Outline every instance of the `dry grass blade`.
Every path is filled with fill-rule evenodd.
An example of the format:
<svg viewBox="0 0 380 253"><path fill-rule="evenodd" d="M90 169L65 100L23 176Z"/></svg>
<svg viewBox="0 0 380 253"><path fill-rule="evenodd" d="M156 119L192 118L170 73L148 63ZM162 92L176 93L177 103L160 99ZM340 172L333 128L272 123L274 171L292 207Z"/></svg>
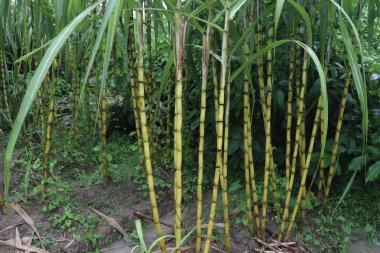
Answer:
<svg viewBox="0 0 380 253"><path fill-rule="evenodd" d="M41 239L41 237L36 227L34 222L20 205L16 204L10 204L11 208L19 214L25 221L33 230L36 234L41 243L42 248L45 249L43 243Z"/></svg>
<svg viewBox="0 0 380 253"><path fill-rule="evenodd" d="M126 232L124 230L115 219L106 215L98 210L95 209L91 207L89 207L90 210L95 213L99 216L105 220L118 231L121 235L125 236L126 234Z"/></svg>
<svg viewBox="0 0 380 253"><path fill-rule="evenodd" d="M29 252L44 253L49 253L49 252L43 249L38 248L33 246L30 246L19 244L16 243L16 239L10 239L12 240L3 241L5 240L0 240L0 244L11 247L21 250L25 252ZM21 241L22 242L26 239L22 238Z"/></svg>
<svg viewBox="0 0 380 253"><path fill-rule="evenodd" d="M16 226L15 233L15 244L18 245L22 245L22 244L19 232L17 227ZM17 250L14 252L18 253L22 253L22 251Z"/></svg>
<svg viewBox="0 0 380 253"><path fill-rule="evenodd" d="M13 225L10 225L5 228L1 230L0 229L0 234L6 231L14 228L24 223L25 222L21 222Z"/></svg>

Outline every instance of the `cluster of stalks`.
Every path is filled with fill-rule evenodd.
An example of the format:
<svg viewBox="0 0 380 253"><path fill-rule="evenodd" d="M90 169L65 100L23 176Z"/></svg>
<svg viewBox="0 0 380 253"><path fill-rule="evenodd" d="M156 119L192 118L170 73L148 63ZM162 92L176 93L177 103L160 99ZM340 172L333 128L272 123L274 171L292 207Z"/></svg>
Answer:
<svg viewBox="0 0 380 253"><path fill-rule="evenodd" d="M129 79L128 87L131 91L132 109L135 123L140 166L146 173L154 223L158 238L163 236L159 215L154 182L155 169L160 161L158 156L166 147L170 156L169 140L173 138L174 181L173 185L174 205L174 230L176 246L182 244L184 227L182 223L184 126L187 105L184 97L189 91L191 86L185 63L186 38L192 36L189 23L202 34L202 58L200 92L196 234L196 252L210 252L218 202L218 192L221 196L226 252L231 252L230 212L228 200L228 166L229 132L231 99L243 99L242 133L243 137L245 197L249 231L252 236L265 239L268 217L271 211L280 219L278 241L289 239L299 208L301 222L305 219L308 191L306 186L312 154L320 132L322 146L326 132L325 106L322 91L315 104L308 105L307 97L311 79L310 74L313 70L309 68L311 55L304 45L311 45L306 22L292 20L290 36L298 42L290 41L286 110L285 159L284 168L277 168L274 153L277 149L272 141L275 110L273 104L274 92L278 87L275 62L276 24L275 12L262 1L230 1L222 1L223 10L222 15L216 15L214 8L219 8L218 4L210 0L190 13L181 0L169 4L161 19L168 19L168 24L162 22L157 9L161 8L157 1L141 0L132 3L126 2L126 10L112 12L111 19L120 21L121 40L100 39L101 52L95 55L92 68L93 86L85 87L85 100L81 100L81 72L79 60L88 56L81 51L80 40L82 33L74 34L64 52L57 55L51 73L44 77L44 84L38 91L34 101L34 121L26 117L23 130L26 137L32 127L40 130L44 162L42 191L46 193L49 175L50 155L53 144L53 124L56 119L56 94L63 69L72 87L72 114L74 134L80 133L78 123L81 113L95 113L89 109L93 93L97 106L97 124L101 146L104 184L108 183L107 133L107 69L100 70L100 63L107 67L107 56L113 48L113 79L117 79L117 42L125 41L126 57L122 57ZM13 65L13 71L16 77L13 81L14 98L9 99L9 83L6 79L7 59L3 39L0 35L0 70L2 94L0 101L4 117L0 116L0 123L6 122L10 129L14 127L12 117L29 85L26 78L27 71L42 59L29 57ZM207 90L213 90L213 100L215 115L216 152L212 183L212 193L206 233L202 234L203 187L205 167L205 150L207 95ZM318 195L326 202L330 194L339 151L339 140L351 77L351 70L346 77L335 133L328 173L324 171L324 155L322 147L319 165ZM168 54L174 54L174 67L169 66L167 85L158 82L159 78L155 73L155 57L160 52L157 48L154 55L152 36L159 32L157 27L167 32ZM28 11L39 11L37 16L43 16L42 9L34 8L40 1L23 2L23 37L20 43L22 56L31 52L26 38L28 27ZM253 134L253 128L259 124L263 127L265 135L265 151L264 164L255 164L253 148L256 138ZM327 77L334 25L332 20L329 25L326 53L321 56L324 64L324 73ZM60 33L73 17L68 14L63 20L56 20L55 33ZM254 95L258 91L260 121L253 122ZM311 131L306 127L307 106L313 107L314 119ZM36 34L43 34L43 22L32 22ZM243 90L242 98L236 98L231 88L235 85ZM72 12L79 14L85 6L78 3ZM285 177L285 189L281 189L277 182L280 177ZM94 15L107 13L106 5L102 5ZM286 196L283 204L278 197L278 191L284 191ZM162 252L166 252L165 240L161 238L159 245ZM289 204L294 191L296 201L292 211ZM241 67L241 80L232 78ZM204 11L207 15L207 20L195 16ZM242 49L240 61L235 60L238 49ZM48 41L35 40L35 45L41 46ZM109 20L107 33L112 30L113 24ZM242 32L242 39L236 39L236 32ZM306 5L301 7L305 12L311 8ZM263 185L261 197L257 187ZM4 200L0 194L0 209ZM2 23L0 34L5 34ZM161 109L162 104L167 106L166 111ZM87 121L88 129L92 129L91 123ZM21 55L16 55L12 61L17 60ZM244 10L243 16L235 14ZM293 189L298 182L298 191ZM240 22L245 25L239 28Z"/></svg>

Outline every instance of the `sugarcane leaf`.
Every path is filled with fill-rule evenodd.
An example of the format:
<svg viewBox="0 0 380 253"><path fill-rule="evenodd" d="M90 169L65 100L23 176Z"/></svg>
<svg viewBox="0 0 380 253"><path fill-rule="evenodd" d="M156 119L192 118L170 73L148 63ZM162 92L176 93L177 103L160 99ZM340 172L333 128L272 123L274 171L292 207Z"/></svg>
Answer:
<svg viewBox="0 0 380 253"><path fill-rule="evenodd" d="M162 236L158 238L154 241L153 242L150 246L147 252L150 253L154 252L153 251L153 250L161 240L164 240L168 238L175 238L175 236L171 235L165 235L163 236Z"/></svg>
<svg viewBox="0 0 380 253"><path fill-rule="evenodd" d="M368 124L368 108L367 101L366 84L359 67L357 56L354 48L352 44L350 36L347 30L346 26L341 17L339 17L339 24L347 54L348 60L352 74L355 86L360 103L362 114L362 124L363 144L363 152L367 140Z"/></svg>
<svg viewBox="0 0 380 253"><path fill-rule="evenodd" d="M107 33L105 45L105 51L103 57L103 65L102 69L101 80L98 99L99 97L96 115L96 121L97 121L99 114L100 107L102 99L102 91L107 81L107 76L110 59L113 46L113 44L116 32L116 28L118 23L119 16L121 11L122 3L121 1L115 1L115 5L113 9L112 10L111 17L108 22Z"/></svg>
<svg viewBox="0 0 380 253"><path fill-rule="evenodd" d="M354 33L357 45L358 45L360 51L360 55L364 56L362 44L360 38L358 31L355 25L348 14L347 13L342 7L333 0L330 0L330 2L332 2L339 11L341 13L342 13L349 23Z"/></svg>
<svg viewBox="0 0 380 253"><path fill-rule="evenodd" d="M303 7L298 3L293 0L287 0L299 13L304 21L306 26L307 32L307 44L310 48L312 44L312 30L310 18L309 16Z"/></svg>
<svg viewBox="0 0 380 253"><path fill-rule="evenodd" d="M135 221L135 223L137 234L139 239L140 245L139 245L142 250L142 252L147 252L147 248L143 237L143 234L141 222L139 219Z"/></svg>
<svg viewBox="0 0 380 253"><path fill-rule="evenodd" d="M276 3L274 15L274 21L275 29L275 33L276 33L280 17L282 12L283 6L285 2L285 0L277 0Z"/></svg>
<svg viewBox="0 0 380 253"><path fill-rule="evenodd" d="M110 0L107 4L107 5L102 23L98 31L96 40L93 47L91 56L89 60L89 62L87 66L85 76L82 82L81 89L81 91L79 99L79 105L83 99L83 95L85 88L85 86L89 77L93 64L101 42L109 20L109 18L115 6L115 0Z"/></svg>
<svg viewBox="0 0 380 253"><path fill-rule="evenodd" d="M36 53L50 45L54 40L55 39L53 39L49 41L40 47L17 59L14 63L15 64L25 60Z"/></svg>
<svg viewBox="0 0 380 253"><path fill-rule="evenodd" d="M346 186L344 191L341 196L335 208L334 207L334 211L337 209L345 197L352 186L353 183L358 171L360 170L357 169L355 170L354 170L353 174L350 179Z"/></svg>
<svg viewBox="0 0 380 253"><path fill-rule="evenodd" d="M236 0L232 5L229 18L232 20L236 14L245 3L248 0Z"/></svg>
<svg viewBox="0 0 380 253"><path fill-rule="evenodd" d="M157 101L160 101L160 99L164 90L166 87L168 82L170 70L172 67L174 63L174 54L173 50L169 52L171 53L170 54L166 63L164 69L161 79L161 81L159 89L157 96Z"/></svg>
<svg viewBox="0 0 380 253"><path fill-rule="evenodd" d="M365 164L368 159L366 156L359 156L354 158L353 158L348 167L348 170L351 171L360 170Z"/></svg>
<svg viewBox="0 0 380 253"><path fill-rule="evenodd" d="M368 183L368 182L372 182L380 178L380 161L377 161L376 163L370 166L366 174L365 182Z"/></svg>
<svg viewBox="0 0 380 253"><path fill-rule="evenodd" d="M83 19L102 2L105 0L99 0L94 4L87 8L68 24L56 37L47 50L32 79L29 84L19 110L10 136L8 142L5 155L4 172L5 195L8 201L9 194L10 168L12 157L13 152L17 139L26 116L43 81L55 58L66 41Z"/></svg>

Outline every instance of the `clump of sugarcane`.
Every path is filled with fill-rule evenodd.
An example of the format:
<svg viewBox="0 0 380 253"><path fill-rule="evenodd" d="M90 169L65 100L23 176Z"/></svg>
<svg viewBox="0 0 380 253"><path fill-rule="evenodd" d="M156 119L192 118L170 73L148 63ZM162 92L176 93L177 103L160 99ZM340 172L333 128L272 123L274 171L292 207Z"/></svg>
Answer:
<svg viewBox="0 0 380 253"><path fill-rule="evenodd" d="M196 252L199 253L201 250L201 227L202 205L202 183L203 179L204 153L204 147L205 125L206 107L206 103L207 93L206 95L208 76L208 70L210 54L210 27L208 26L206 30L202 36L202 76L201 97L201 101L199 131L199 137L198 160L198 165L197 198L197 229Z"/></svg>
<svg viewBox="0 0 380 253"><path fill-rule="evenodd" d="M134 35L134 26L130 24L129 28L128 45L128 49L127 49L129 57L128 60L129 71L130 77L131 87L132 101L135 121L138 146L139 160L141 169L144 169L144 165L143 150L141 134L140 117L138 109L138 99L137 95L138 91L136 85L137 87L137 81L136 58L136 53ZM133 24L133 17L130 18L131 24Z"/></svg>
<svg viewBox="0 0 380 253"><path fill-rule="evenodd" d="M225 9L225 13L224 28L222 40L221 72L220 76L219 89L219 94L218 96L219 100L217 114L218 117L216 122L217 134L217 147L216 164L213 187L212 196L212 202L210 212L210 216L208 224L207 231L206 240L204 248L204 252L208 253L210 249L212 232L213 228L215 215L217 198L220 175L223 169L223 145L224 115L225 107L224 109L225 99L225 90L227 81L228 63L228 41L229 33L230 11L228 5Z"/></svg>
<svg viewBox="0 0 380 253"><path fill-rule="evenodd" d="M258 66L259 87L260 101L262 110L262 114L264 123L264 127L266 138L268 138L268 149L269 153L267 166L269 166L269 170L271 174L271 178L273 199L275 209L278 217L279 215L279 207L277 203L277 189L275 172L275 168L273 158L273 150L271 140L270 132L266 132L271 128L267 128L268 110L268 106L267 98L264 91L265 80L263 56L259 56L257 60ZM272 70L273 66L272 59L272 52L269 50L267 54L268 61L267 66L267 86L269 81L272 87ZM256 48L257 52L261 51L262 47L262 28L260 22L256 25ZM268 34L268 44L273 41L273 32L274 34L273 21L271 27ZM258 17L260 13L260 2L256 0L256 16ZM268 92L267 96L270 94ZM266 228L261 228L264 230Z"/></svg>
<svg viewBox="0 0 380 253"><path fill-rule="evenodd" d="M159 215L157 205L156 197L154 189L153 174L151 155L149 142L149 138L147 126L147 119L145 111L145 101L144 88L145 84L144 69L143 44L144 46L143 37L143 19L142 10L137 10L136 13L137 28L138 48L137 61L138 67L137 71L138 89L138 105L141 123L141 131L143 139L144 145L145 165L147 173L149 192L156 232L158 237L162 237L163 233L159 219ZM162 238L159 243L160 248L163 253L166 253L165 241Z"/></svg>
<svg viewBox="0 0 380 253"><path fill-rule="evenodd" d="M339 111L338 120L335 132L334 141L331 157L330 167L329 168L329 172L327 180L326 187L324 194L324 201L323 199L324 204L326 204L329 194L333 178L335 171L335 169L338 153L340 134L343 121L345 108L347 99L348 92L348 88L351 81L351 72L349 72L346 78L342 96L340 107Z"/></svg>
<svg viewBox="0 0 380 253"><path fill-rule="evenodd" d="M301 127L304 108L304 102L303 102L305 90L304 84L306 86L307 77L306 73L308 64L308 57L305 52L303 65L302 70L303 70L302 75L302 82L296 78L297 108L298 108L297 113L297 122L296 127L294 148L292 158L290 175L289 179L289 183L287 183L287 187L286 191L287 191L285 202L285 206L278 236L278 240L282 240L286 221L288 217L289 211L289 207L291 194L294 181L295 172L297 159L298 154L300 150L301 142ZM296 56L296 71L301 61ZM300 47L296 45L296 52L299 52ZM303 167L301 161L301 169ZM297 70L296 75L297 77Z"/></svg>
<svg viewBox="0 0 380 253"><path fill-rule="evenodd" d="M52 136L53 124L55 113L55 99L56 87L55 82L59 81L58 80L57 72L58 68L58 64L59 64L57 59L55 59L54 66L52 72L52 83L50 86L49 112L48 114L47 125L45 142L44 159L44 172L43 177L42 192L45 193L48 187L47 182L49 175L50 154L52 142Z"/></svg>

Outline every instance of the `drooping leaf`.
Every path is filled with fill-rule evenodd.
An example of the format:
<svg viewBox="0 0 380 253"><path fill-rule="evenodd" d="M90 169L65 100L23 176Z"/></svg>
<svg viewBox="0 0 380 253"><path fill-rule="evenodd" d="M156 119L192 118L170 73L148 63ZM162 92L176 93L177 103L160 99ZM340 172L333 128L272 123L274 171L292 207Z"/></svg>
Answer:
<svg viewBox="0 0 380 253"><path fill-rule="evenodd" d="M380 161L377 161L376 163L370 166L366 174L365 182L368 183L368 182L372 182L379 179L380 177Z"/></svg>

